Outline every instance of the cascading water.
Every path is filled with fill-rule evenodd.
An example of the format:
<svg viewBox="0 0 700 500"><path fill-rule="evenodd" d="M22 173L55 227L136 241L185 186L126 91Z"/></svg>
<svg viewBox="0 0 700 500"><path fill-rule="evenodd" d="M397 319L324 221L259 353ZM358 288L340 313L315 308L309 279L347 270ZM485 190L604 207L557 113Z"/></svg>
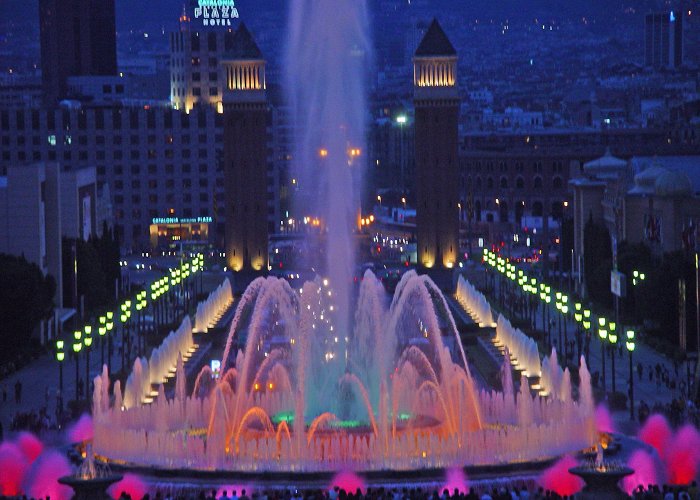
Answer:
<svg viewBox="0 0 700 500"><path fill-rule="evenodd" d="M95 451L109 458L161 467L253 471L315 471L412 469L544 459L590 446L596 440L590 386L578 389L584 399L574 402L567 371L549 397L533 397L523 376L518 389L508 371L503 393L479 391L471 377L457 331L442 294L430 279L409 270L390 305L372 272L365 274L355 317L357 331L350 339L341 375L326 369L334 362L340 343L328 335L333 324L330 306L334 304L322 279L306 283L300 292L294 292L286 281L272 277L255 281L240 303L229 333L221 379L214 379L207 366L199 375L192 397L185 397L182 382L176 381L175 399L167 400L161 385L154 403L121 409L121 392L117 386L111 408L100 395L109 390L109 374L103 373L95 385ZM590 376L583 361L579 369L580 379L590 385ZM235 354L234 344L246 346ZM184 370L177 369L178 377L184 377Z"/></svg>

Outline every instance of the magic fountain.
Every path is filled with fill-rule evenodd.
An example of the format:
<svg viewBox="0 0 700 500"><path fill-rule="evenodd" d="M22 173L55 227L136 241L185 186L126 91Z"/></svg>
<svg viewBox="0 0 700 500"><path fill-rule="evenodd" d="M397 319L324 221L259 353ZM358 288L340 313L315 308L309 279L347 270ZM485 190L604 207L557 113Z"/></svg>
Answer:
<svg viewBox="0 0 700 500"><path fill-rule="evenodd" d="M307 282L301 290L292 290L286 281L272 277L256 279L242 296L230 329L220 377L216 380L206 366L198 378L192 395L185 396L181 361L178 365L175 396L168 400L162 387L151 405L136 401L126 408L118 384L114 387L114 405L107 399L109 380L105 371L96 381L94 401L95 453L113 462L142 465L156 468L261 472L294 472L402 470L539 461L590 446L596 440L590 384L585 363L580 368L582 384L577 401L573 400L570 382L550 397L533 396L524 376L517 392L512 381L504 384L504 393L478 389L471 375L460 340L444 296L429 278L409 271L403 277L390 304L380 282L368 271L361 283L352 333L336 331L333 292L327 281ZM346 349L341 349L340 335L346 335ZM246 345L237 352L234 345Z"/></svg>

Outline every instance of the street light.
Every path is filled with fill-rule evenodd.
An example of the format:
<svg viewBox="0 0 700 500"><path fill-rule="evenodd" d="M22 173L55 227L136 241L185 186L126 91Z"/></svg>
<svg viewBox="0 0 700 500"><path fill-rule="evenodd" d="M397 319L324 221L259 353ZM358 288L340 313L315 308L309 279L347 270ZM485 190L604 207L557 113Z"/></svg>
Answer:
<svg viewBox="0 0 700 500"><path fill-rule="evenodd" d="M59 415L62 411L63 385L63 363L65 359L65 344L64 340L56 340L56 359L58 363L59 367L59 396L57 402L59 409Z"/></svg>
<svg viewBox="0 0 700 500"><path fill-rule="evenodd" d="M626 332L626 346L629 356L629 367L630 389L629 397L630 399L630 417L633 422L634 420L634 386L633 379L634 381L633 372L633 353L635 349L635 331L629 328Z"/></svg>
<svg viewBox="0 0 700 500"><path fill-rule="evenodd" d="M407 117L404 113L396 117L396 121L399 126L400 130L400 182L401 190L405 192L405 170L404 163L405 165L404 154L404 126L407 122Z"/></svg>
<svg viewBox="0 0 700 500"><path fill-rule="evenodd" d="M85 333L83 342L85 346L86 357L85 378L84 387L85 391L84 393L89 406L90 396L89 385L90 375L90 349L93 340L92 335L92 326L87 324L84 328Z"/></svg>
<svg viewBox="0 0 700 500"><path fill-rule="evenodd" d="M562 337L561 318L561 314L557 315L558 331L558 346L560 353L562 348ZM556 300L555 301L555 306L557 310L561 313L563 304L562 299L562 292L556 292L555 295Z"/></svg>
<svg viewBox="0 0 700 500"><path fill-rule="evenodd" d="M608 334L606 326L606 319L603 317L599 317L598 320L599 327L598 332L601 343L601 349L602 371L602 380L604 392L606 389L606 383L605 360L605 343Z"/></svg>
<svg viewBox="0 0 700 500"><path fill-rule="evenodd" d="M107 319L106 328L108 336L108 345L107 349L108 353L108 364L111 372L111 357L113 348L112 345L112 337L111 333L114 327L114 314L112 311L108 311L106 314Z"/></svg>
<svg viewBox="0 0 700 500"><path fill-rule="evenodd" d="M104 337L107 332L106 324L107 320L106 316L100 316L98 319L98 333L100 337L101 364L101 366L104 366Z"/></svg>
<svg viewBox="0 0 700 500"><path fill-rule="evenodd" d="M586 359L589 360L590 356L589 355L590 342L591 328L591 311L588 309L583 309L583 318L582 325L584 329L586 336L585 351L586 355Z"/></svg>
<svg viewBox="0 0 700 500"><path fill-rule="evenodd" d="M609 331L608 338L610 346L611 357L612 361L612 392L615 393L616 391L616 384L615 361L615 352L617 341L616 322L609 322Z"/></svg>
<svg viewBox="0 0 700 500"><path fill-rule="evenodd" d="M75 380L76 384L76 401L79 400L78 388L79 384L79 357L78 355L82 348L82 331L78 330L74 330L74 341L72 346L73 348L75 363L75 372L76 376Z"/></svg>

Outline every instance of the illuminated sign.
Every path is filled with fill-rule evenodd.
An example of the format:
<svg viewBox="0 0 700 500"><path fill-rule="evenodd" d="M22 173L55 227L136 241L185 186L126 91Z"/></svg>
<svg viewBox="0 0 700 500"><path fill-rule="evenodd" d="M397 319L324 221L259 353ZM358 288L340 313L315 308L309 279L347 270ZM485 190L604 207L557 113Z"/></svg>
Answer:
<svg viewBox="0 0 700 500"><path fill-rule="evenodd" d="M231 20L239 18L239 14L235 4L235 0L197 0L197 5L194 9L194 19L202 18L203 26L231 26Z"/></svg>
<svg viewBox="0 0 700 500"><path fill-rule="evenodd" d="M201 223L213 223L213 217L198 217L190 218L168 217L162 217L158 218L152 218L152 224L178 224Z"/></svg>

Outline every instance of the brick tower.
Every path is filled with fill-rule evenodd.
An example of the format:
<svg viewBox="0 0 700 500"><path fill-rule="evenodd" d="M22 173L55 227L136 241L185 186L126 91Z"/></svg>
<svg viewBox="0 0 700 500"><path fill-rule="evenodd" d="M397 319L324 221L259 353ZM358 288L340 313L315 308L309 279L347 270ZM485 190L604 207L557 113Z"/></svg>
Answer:
<svg viewBox="0 0 700 500"><path fill-rule="evenodd" d="M262 54L245 25L241 23L234 37L231 50L222 58L223 73L226 83L223 103L224 113L224 172L226 199L225 246L228 267L234 271L248 273L267 272L268 260L267 181L267 134L268 106L266 97L265 64Z"/></svg>
<svg viewBox="0 0 700 500"><path fill-rule="evenodd" d="M457 53L437 21L433 20L415 53L414 61L415 151L416 179L416 220L418 265L424 268L452 268L457 261L459 250L458 166L458 129L459 99L457 83Z"/></svg>

